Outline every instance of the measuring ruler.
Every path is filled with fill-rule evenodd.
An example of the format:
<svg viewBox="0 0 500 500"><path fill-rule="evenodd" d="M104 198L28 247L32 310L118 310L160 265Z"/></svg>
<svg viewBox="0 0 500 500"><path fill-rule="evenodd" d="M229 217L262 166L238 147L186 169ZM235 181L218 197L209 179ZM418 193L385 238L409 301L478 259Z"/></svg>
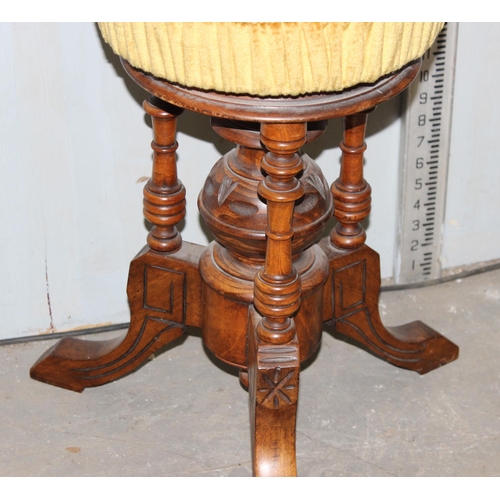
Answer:
<svg viewBox="0 0 500 500"><path fill-rule="evenodd" d="M441 248L445 209L454 79L458 28L458 23L447 23L432 46L424 55L421 68L415 80L403 95L402 133L401 144L401 163L403 170L400 180L400 212L396 258L395 281L399 284L412 283L439 278L441 274Z"/></svg>

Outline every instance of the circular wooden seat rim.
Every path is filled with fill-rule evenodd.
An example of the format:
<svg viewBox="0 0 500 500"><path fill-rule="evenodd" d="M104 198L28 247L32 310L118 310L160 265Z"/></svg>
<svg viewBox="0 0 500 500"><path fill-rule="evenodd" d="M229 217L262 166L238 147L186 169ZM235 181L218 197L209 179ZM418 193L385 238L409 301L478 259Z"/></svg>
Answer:
<svg viewBox="0 0 500 500"><path fill-rule="evenodd" d="M421 59L417 59L405 66L399 71L383 77L373 84L356 86L340 92L320 93L294 97L261 97L200 90L173 84L132 67L125 59L121 58L122 65L129 76L141 87L162 100L184 109L215 117L254 122L281 123L292 123L325 120L362 112L392 98L402 91L413 81L421 66Z"/></svg>

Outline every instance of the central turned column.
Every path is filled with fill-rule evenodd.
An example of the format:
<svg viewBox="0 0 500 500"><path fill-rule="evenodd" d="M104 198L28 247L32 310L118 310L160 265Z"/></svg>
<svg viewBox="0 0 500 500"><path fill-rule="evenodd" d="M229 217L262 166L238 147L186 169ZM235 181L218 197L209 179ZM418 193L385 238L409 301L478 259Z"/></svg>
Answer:
<svg viewBox="0 0 500 500"><path fill-rule="evenodd" d="M286 343L296 331L300 347L300 359L304 360L315 352L319 344L322 330L322 287L328 276L328 262L323 252L315 244L332 212L332 202L327 182L316 163L298 150L304 143L313 139L323 132L326 124L256 124L214 119L211 125L219 135L236 143L237 147L218 161L209 174L199 198L200 213L217 240L208 246L201 257L199 267L203 283L203 317L202 330L205 346L222 361L239 367L242 383L248 386L248 310L254 303L264 318L261 329L263 338L275 338Z"/></svg>

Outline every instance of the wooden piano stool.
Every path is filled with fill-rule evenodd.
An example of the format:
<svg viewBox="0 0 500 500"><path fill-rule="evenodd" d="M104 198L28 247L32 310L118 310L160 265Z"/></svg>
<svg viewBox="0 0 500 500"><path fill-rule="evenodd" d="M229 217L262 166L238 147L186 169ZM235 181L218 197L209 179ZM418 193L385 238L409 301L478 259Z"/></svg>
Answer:
<svg viewBox="0 0 500 500"><path fill-rule="evenodd" d="M138 368L156 350L182 336L186 326L201 328L205 346L221 361L240 368L240 381L248 388L250 397L254 475L262 476L296 476L295 426L299 389L300 364L319 348L324 322L377 356L393 364L423 374L457 358L458 347L426 325L418 321L393 328L384 328L378 310L380 275L378 254L365 244L366 235L361 223L370 212L371 188L362 175L367 114L379 104L397 95L409 85L421 67L419 59L370 85L360 85L341 92L320 93L297 97L264 98L191 89L164 81L121 61L132 79L151 94L143 108L153 118L153 173L144 190L144 215L152 225L146 245L131 263L127 290L131 311L130 331L120 339L100 342L65 338L44 354L30 371L33 379L75 391L111 382ZM212 127L221 136L237 146L217 162L208 175L198 201L200 213L216 239L207 248L183 241L175 226L185 216L185 189L176 175L176 118L185 109L211 116ZM318 165L300 149L323 134L328 119L343 119L342 161L339 178L329 187ZM332 215L339 221L328 237L319 239Z"/></svg>

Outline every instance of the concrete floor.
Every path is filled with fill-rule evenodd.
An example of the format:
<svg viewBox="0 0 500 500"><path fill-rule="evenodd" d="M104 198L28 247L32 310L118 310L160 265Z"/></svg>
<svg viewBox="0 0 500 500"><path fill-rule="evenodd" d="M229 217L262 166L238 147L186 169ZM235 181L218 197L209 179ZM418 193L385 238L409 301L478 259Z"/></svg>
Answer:
<svg viewBox="0 0 500 500"><path fill-rule="evenodd" d="M389 325L421 319L459 345L461 350L459 360L423 376L387 364L359 349L325 334L321 348L315 360L302 371L297 429L297 459L299 476L500 476L500 270L427 288L382 293L380 303L383 319ZM251 476L248 397L231 369L223 369L204 349L199 336L193 335L163 353L131 375L108 385L86 390L80 394L52 387L29 379L29 368L53 342L43 341L0 346L1 401L0 452L0 476ZM116 336L107 332L93 338Z"/></svg>

